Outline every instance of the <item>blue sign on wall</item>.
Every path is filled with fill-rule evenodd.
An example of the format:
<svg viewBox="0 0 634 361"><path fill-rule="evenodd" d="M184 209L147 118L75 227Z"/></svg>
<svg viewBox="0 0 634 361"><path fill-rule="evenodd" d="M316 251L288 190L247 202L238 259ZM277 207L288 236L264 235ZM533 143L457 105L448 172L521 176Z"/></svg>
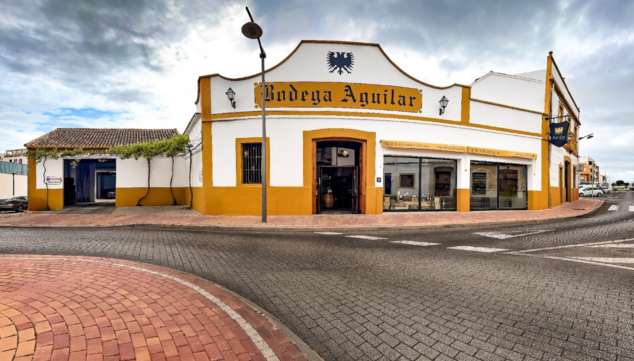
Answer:
<svg viewBox="0 0 634 361"><path fill-rule="evenodd" d="M568 134L570 123L566 121L559 123L550 123L550 143L558 147L561 147L568 143Z"/></svg>

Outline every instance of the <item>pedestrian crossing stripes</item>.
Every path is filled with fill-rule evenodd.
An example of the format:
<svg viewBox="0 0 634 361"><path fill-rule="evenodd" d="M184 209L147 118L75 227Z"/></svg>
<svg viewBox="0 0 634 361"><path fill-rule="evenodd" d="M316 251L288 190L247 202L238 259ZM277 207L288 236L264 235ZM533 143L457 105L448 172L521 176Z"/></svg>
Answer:
<svg viewBox="0 0 634 361"><path fill-rule="evenodd" d="M494 248L481 247L465 246L458 246L454 247L448 247L448 249L462 250L466 251L470 251L488 253L493 253L497 252L508 251L508 249Z"/></svg>
<svg viewBox="0 0 634 361"><path fill-rule="evenodd" d="M343 233L333 232L315 232L316 234L329 235L340 235Z"/></svg>
<svg viewBox="0 0 634 361"><path fill-rule="evenodd" d="M619 206L617 205L613 205L609 207L608 211L617 211L619 210Z"/></svg>
<svg viewBox="0 0 634 361"><path fill-rule="evenodd" d="M431 246L440 245L440 243L432 243L428 242L412 241L404 240L402 241L391 241L391 243L402 244L420 246Z"/></svg>
<svg viewBox="0 0 634 361"><path fill-rule="evenodd" d="M352 235L350 236L345 236L348 238L354 238L372 240L384 240L388 238L380 237L371 236L359 235Z"/></svg>
<svg viewBox="0 0 634 361"><path fill-rule="evenodd" d="M591 248L634 248L634 244L607 244L603 245L599 245L591 246Z"/></svg>

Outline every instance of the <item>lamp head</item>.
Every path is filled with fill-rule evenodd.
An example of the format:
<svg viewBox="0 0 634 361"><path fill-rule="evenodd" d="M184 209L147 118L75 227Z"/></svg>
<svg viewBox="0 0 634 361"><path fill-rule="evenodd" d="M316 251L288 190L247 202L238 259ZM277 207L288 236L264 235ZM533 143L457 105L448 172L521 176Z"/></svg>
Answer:
<svg viewBox="0 0 634 361"><path fill-rule="evenodd" d="M242 27L242 32L244 36L250 39L258 39L262 36L263 32L262 28L256 23L254 22L246 22Z"/></svg>

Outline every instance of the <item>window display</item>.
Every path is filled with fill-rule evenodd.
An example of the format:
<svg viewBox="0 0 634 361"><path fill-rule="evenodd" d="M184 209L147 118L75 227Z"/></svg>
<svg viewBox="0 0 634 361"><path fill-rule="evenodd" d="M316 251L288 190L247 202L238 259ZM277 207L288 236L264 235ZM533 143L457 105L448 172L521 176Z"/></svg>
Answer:
<svg viewBox="0 0 634 361"><path fill-rule="evenodd" d="M471 185L470 210L477 210L502 209L527 209L526 166L519 165L497 164L482 162L471 162Z"/></svg>
<svg viewBox="0 0 634 361"><path fill-rule="evenodd" d="M414 157L406 157L384 156L384 192L383 207L385 211L428 210L456 210L456 160L450 160Z"/></svg>

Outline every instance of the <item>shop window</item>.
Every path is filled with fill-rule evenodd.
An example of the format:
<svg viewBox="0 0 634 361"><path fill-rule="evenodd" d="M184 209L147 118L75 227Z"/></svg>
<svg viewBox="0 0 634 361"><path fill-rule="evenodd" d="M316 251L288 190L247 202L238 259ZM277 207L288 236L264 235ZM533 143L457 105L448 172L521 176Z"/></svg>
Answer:
<svg viewBox="0 0 634 361"><path fill-rule="evenodd" d="M261 177L262 151L262 145L256 143L254 144L242 144L242 153L243 157L242 166L242 184L262 184Z"/></svg>
<svg viewBox="0 0 634 361"><path fill-rule="evenodd" d="M516 165L496 164L481 162L471 162L471 193L470 206L471 210L506 209L526 209L528 205L527 199L526 180L526 166Z"/></svg>
<svg viewBox="0 0 634 361"><path fill-rule="evenodd" d="M414 174L399 174L399 187L402 188L414 188Z"/></svg>
<svg viewBox="0 0 634 361"><path fill-rule="evenodd" d="M456 210L456 160L450 160L413 157L401 157L385 156L384 161L384 192L383 207L385 211L426 210Z"/></svg>

